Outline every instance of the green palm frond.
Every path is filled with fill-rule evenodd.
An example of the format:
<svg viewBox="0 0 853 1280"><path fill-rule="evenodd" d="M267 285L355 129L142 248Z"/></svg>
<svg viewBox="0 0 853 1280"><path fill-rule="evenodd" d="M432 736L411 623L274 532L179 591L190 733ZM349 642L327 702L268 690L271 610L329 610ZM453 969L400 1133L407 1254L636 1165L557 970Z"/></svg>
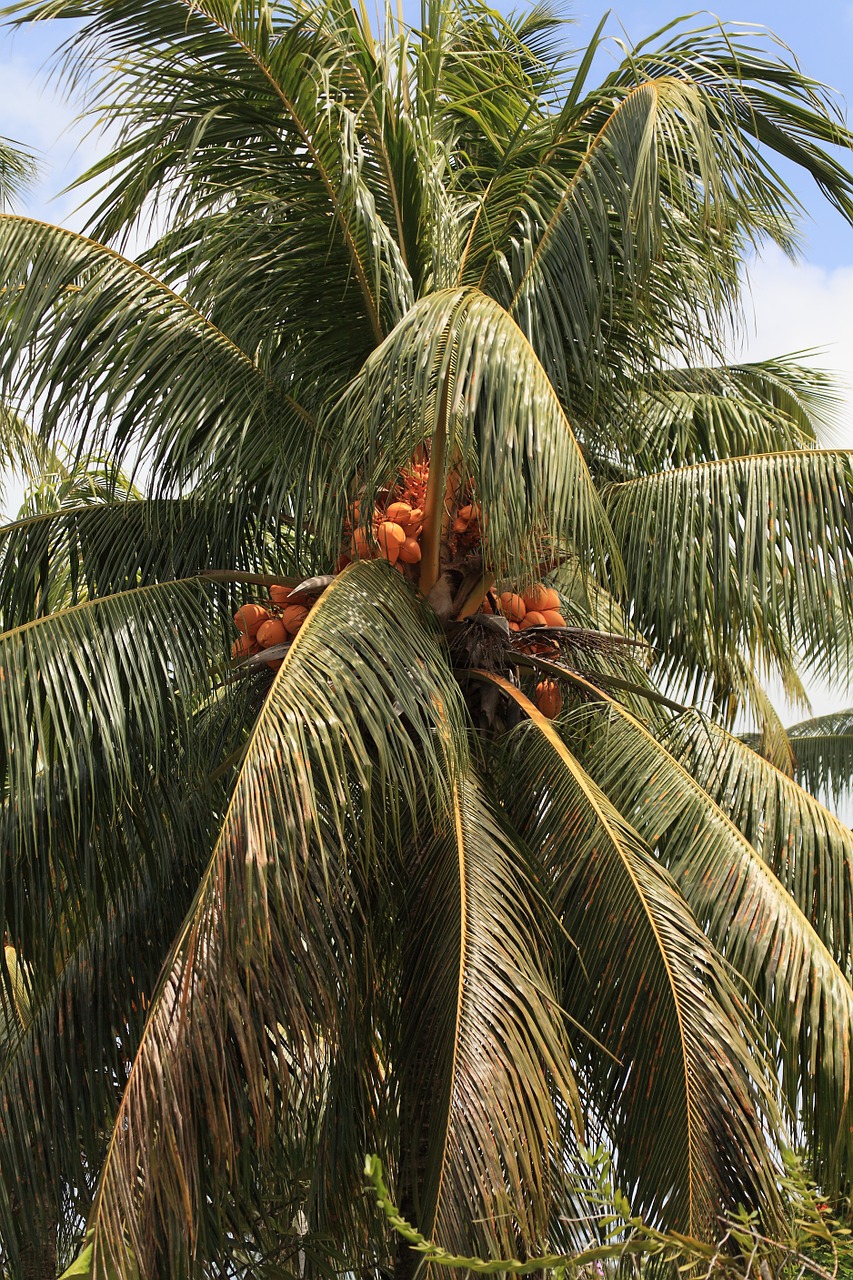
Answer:
<svg viewBox="0 0 853 1280"><path fill-rule="evenodd" d="M119 126L118 144L110 155L84 175L84 183L108 175L92 234L110 241L138 219L155 200L180 220L193 209L217 207L224 190L301 203L319 269L333 242L344 251L324 274L329 289L345 288L349 274L358 292L366 340L381 340L411 300L411 284L394 235L394 193L388 189L389 167L382 153L381 123L374 100L385 86L364 80L366 38L349 6L333 3L306 21L298 6L155 0L65 5L64 1L12 6L25 19L62 15L65 9L86 20L66 53L82 74L90 75L92 63L105 68L94 101L102 97ZM168 112L150 111L155 97L171 102ZM182 180L176 197L175 174Z"/></svg>
<svg viewBox="0 0 853 1280"><path fill-rule="evenodd" d="M732 819L799 905L849 978L853 978L853 832L796 782L736 737L694 711L672 721L658 736L668 750Z"/></svg>
<svg viewBox="0 0 853 1280"><path fill-rule="evenodd" d="M257 480L267 467L266 491L283 503L296 484L315 431L311 417L283 389L272 384L249 358L207 319L138 266L82 236L24 218L0 218L0 261L4 286L0 294L0 330L3 336L0 380L11 403L37 405L42 434L73 420L75 442L81 452L109 453L119 465L142 458L153 471L162 491L211 472L218 477L223 453L238 467L244 454L257 454L259 440L267 440L263 463L249 463ZM274 431L278 452L271 457L270 434Z"/></svg>
<svg viewBox="0 0 853 1280"><path fill-rule="evenodd" d="M762 1207L772 1220L775 1203L773 1160L763 1141L758 1115L773 1111L766 1078L762 1079L757 1034L718 956L698 927L672 881L638 835L565 745L558 731L510 684L498 682L523 708L532 723L505 748L506 804L511 818L555 886L553 901L570 939L560 995L565 1007L585 1033L574 1038L579 1074L588 1086L590 1123L618 1148L627 1194L642 1201L642 1211L696 1237L711 1235L735 1185L735 1200ZM737 1163L737 1170L720 1163L722 1152Z"/></svg>
<svg viewBox="0 0 853 1280"><path fill-rule="evenodd" d="M753 664L773 670L806 653L810 665L835 664L843 668L850 657L853 608L853 474L848 453L811 450L723 460L651 474L611 487L604 501L625 560L633 621L659 652L659 670L684 687L701 672L714 692L715 666L734 661L736 653L745 653Z"/></svg>
<svg viewBox="0 0 853 1280"><path fill-rule="evenodd" d="M650 382L643 395L632 397L623 414L615 413L605 442L614 452L604 461L625 469L627 479L635 470L644 473L731 457L791 451L815 446L820 438L832 434L840 403L829 376L787 357L749 365L668 369Z"/></svg>
<svg viewBox="0 0 853 1280"><path fill-rule="evenodd" d="M703 28L682 29L674 23L642 41L602 88L606 94L617 83L629 85L646 76L673 76L701 86L713 129L728 138L738 167L736 192L741 202L755 201L756 210L780 213L797 207L787 184L774 167L777 157L797 165L814 179L824 196L849 220L853 219L853 177L825 147L848 146L851 138L838 99L827 86L811 78L784 56L790 51L770 32L757 36L754 29L714 22Z"/></svg>
<svg viewBox="0 0 853 1280"><path fill-rule="evenodd" d="M80 1213L90 1204L97 1170L104 1156L108 1134L143 1028L147 1007L169 948L193 897L211 841L211 814L218 797L197 787L200 780L173 762L168 774L136 789L133 802L114 805L110 828L73 839L54 834L50 843L53 866L94 859L109 869L109 881L77 901L75 916L64 925L55 917L49 930L28 931L17 943L23 955L36 951L37 960L29 965L28 997L32 1016L0 1056L0 1237L12 1258L31 1240L47 1237L56 1218L56 1208L72 1192ZM3 923L11 937L20 913L6 897ZM72 1245L77 1232L73 1221L64 1225L62 1235Z"/></svg>
<svg viewBox="0 0 853 1280"><path fill-rule="evenodd" d="M485 513L485 556L497 577L525 578L543 541L569 542L585 562L616 554L608 525L572 429L537 358L512 319L494 301L475 289L434 293L417 303L369 360L332 413L333 433L341 443L333 474L318 469L316 482L340 496L327 537L331 549L338 541L347 499L359 479L364 485L366 511L379 490L393 481L443 414L447 422L447 457L463 478L471 477Z"/></svg>
<svg viewBox="0 0 853 1280"><path fill-rule="evenodd" d="M24 517L0 528L0 619L7 630L55 609L57 598L67 605L153 583L185 578L207 571L227 570L236 576L240 573L298 576L305 565L297 559L290 527L273 518L266 522L249 501L226 504L192 496L180 499L115 499L108 502L83 503Z"/></svg>
<svg viewBox="0 0 853 1280"><path fill-rule="evenodd" d="M200 749L191 731L193 711L210 690L216 665L221 665L225 641L209 587L197 579L153 585L74 606L0 634L0 781L8 801L3 810L2 878L11 879L6 896L7 928L14 937L29 929L37 940L41 923L46 940L52 934L52 922L81 909L80 904L111 871L107 850L98 851L98 842L78 848L78 839L133 795L137 776L167 768L170 758ZM56 842L56 864L45 855L44 841L57 822L70 843Z"/></svg>
<svg viewBox="0 0 853 1280"><path fill-rule="evenodd" d="M845 709L798 723L787 730L794 756L796 776L801 785L817 797L826 797L837 806L850 796L853 788L853 709Z"/></svg>
<svg viewBox="0 0 853 1280"><path fill-rule="evenodd" d="M849 1066L853 1036L853 991L848 980L849 954L825 917L813 923L805 913L814 907L814 891L792 870L786 874L787 888L729 817L678 759L632 716L611 699L600 697L596 705L578 710L564 725L565 736L601 789L662 860L703 929L718 950L750 986L781 1038L775 1049L788 1104L798 1122L800 1138L809 1151L818 1178L829 1191L843 1183L850 1158L848 1117L853 1107ZM846 893L843 882L831 894L837 918ZM846 851L842 850L840 861L847 882ZM791 895L798 889L805 894L802 904ZM840 860L836 841L835 864ZM825 885L828 871L821 867Z"/></svg>
<svg viewBox="0 0 853 1280"><path fill-rule="evenodd" d="M413 921L402 994L401 1188L425 1230L450 1243L452 1251L471 1249L490 1255L532 1250L548 1233L552 1198L560 1187L550 1185L551 1170L542 1153L563 1146L554 1094L568 1112L561 1120L580 1136L583 1122L559 1010L548 979L550 924L541 922L542 907L514 836L502 828L473 772L457 787L449 820L432 841L413 847L410 909Z"/></svg>
<svg viewBox="0 0 853 1280"><path fill-rule="evenodd" d="M33 157L8 138L0 137L0 214L4 213L14 204L33 182L37 175L37 167Z"/></svg>
<svg viewBox="0 0 853 1280"><path fill-rule="evenodd" d="M349 569L328 588L291 646L251 733L208 868L163 974L120 1108L90 1220L94 1233L95 1275L121 1258L126 1244L147 1276L162 1255L177 1259L198 1248L217 1246L203 1234L228 1193L232 1212L252 1210L241 1200L240 1169L251 1165L283 1119L294 1088L311 1088L327 1052L344 1032L337 1007L352 963L351 917L365 910L375 883L383 883L386 845L406 820L439 821L451 804L450 782L466 761L467 747L458 690L436 644L436 625L400 578L384 564L360 564ZM166 1148L152 1139L166 1130L175 1136ZM356 681L362 693L356 702L349 692Z"/></svg>

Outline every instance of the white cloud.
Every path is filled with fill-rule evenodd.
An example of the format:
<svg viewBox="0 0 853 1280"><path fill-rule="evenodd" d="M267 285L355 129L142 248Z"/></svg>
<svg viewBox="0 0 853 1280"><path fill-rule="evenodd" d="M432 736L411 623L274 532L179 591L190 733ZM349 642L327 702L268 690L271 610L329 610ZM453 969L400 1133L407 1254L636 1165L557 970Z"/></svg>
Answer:
<svg viewBox="0 0 853 1280"><path fill-rule="evenodd" d="M815 352L804 361L834 374L844 399L837 444L853 449L853 265L827 269L808 264L792 264L780 251L773 249L751 265L749 273L750 294L746 301L754 316L735 352L736 359L760 359L801 351Z"/></svg>

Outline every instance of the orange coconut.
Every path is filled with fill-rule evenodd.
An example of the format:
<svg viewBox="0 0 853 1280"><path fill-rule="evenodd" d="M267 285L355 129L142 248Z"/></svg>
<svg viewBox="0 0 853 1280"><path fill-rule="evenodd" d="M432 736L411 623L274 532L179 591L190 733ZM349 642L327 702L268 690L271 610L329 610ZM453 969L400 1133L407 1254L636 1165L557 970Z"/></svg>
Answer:
<svg viewBox="0 0 853 1280"><path fill-rule="evenodd" d="M269 595L272 602L277 605L282 605L286 603L290 594L291 588L280 584L272 584L269 589Z"/></svg>
<svg viewBox="0 0 853 1280"><path fill-rule="evenodd" d="M395 501L388 506L385 515L385 520L393 522L407 529L411 519L412 511L412 507L408 502L400 501Z"/></svg>
<svg viewBox="0 0 853 1280"><path fill-rule="evenodd" d="M521 629L525 629L547 625L545 616L540 612L533 610L528 610L521 623Z"/></svg>
<svg viewBox="0 0 853 1280"><path fill-rule="evenodd" d="M562 708L563 702L562 693L558 684L552 680L543 680L536 686L536 703L541 713L550 719L555 718Z"/></svg>
<svg viewBox="0 0 853 1280"><path fill-rule="evenodd" d="M258 630L256 638L258 645L262 648L268 648L285 642L288 634L285 626L280 619L275 618L263 623Z"/></svg>
<svg viewBox="0 0 853 1280"><path fill-rule="evenodd" d="M406 534L402 526L392 521L387 520L380 523L377 532L377 540L383 557L391 564L395 564L399 556L401 547L406 540Z"/></svg>
<svg viewBox="0 0 853 1280"><path fill-rule="evenodd" d="M544 610L543 615L548 626L566 627L566 621L560 612L556 610Z"/></svg>
<svg viewBox="0 0 853 1280"><path fill-rule="evenodd" d="M286 606L281 615L281 621L289 634L293 635L297 632L304 622L308 614L308 609L303 606L297 605Z"/></svg>
<svg viewBox="0 0 853 1280"><path fill-rule="evenodd" d="M535 610L541 613L551 610L560 610L560 600L557 592L541 583L536 583L524 592L523 599L528 610Z"/></svg>
<svg viewBox="0 0 853 1280"><path fill-rule="evenodd" d="M353 538L353 549L354 555L361 559L367 559L372 558L375 554L375 548L368 538L367 532L361 528L357 528L354 533Z"/></svg>
<svg viewBox="0 0 853 1280"><path fill-rule="evenodd" d="M258 604L251 603L242 606L234 616L235 625L239 631L250 636L254 636L260 627L270 616L267 610Z"/></svg>
<svg viewBox="0 0 853 1280"><path fill-rule="evenodd" d="M231 647L231 656L233 660L238 660L248 656L252 647L250 637L243 632L238 638Z"/></svg>
<svg viewBox="0 0 853 1280"><path fill-rule="evenodd" d="M520 623L524 617L526 612L526 606L521 596L509 591L501 593L500 600L500 605L501 611L506 618L512 621Z"/></svg>
<svg viewBox="0 0 853 1280"><path fill-rule="evenodd" d="M520 632L520 624L514 621L510 621L508 624L509 630L512 632Z"/></svg>
<svg viewBox="0 0 853 1280"><path fill-rule="evenodd" d="M399 548L399 560L406 564L414 564L420 562L422 555L420 546L416 539L408 536Z"/></svg>

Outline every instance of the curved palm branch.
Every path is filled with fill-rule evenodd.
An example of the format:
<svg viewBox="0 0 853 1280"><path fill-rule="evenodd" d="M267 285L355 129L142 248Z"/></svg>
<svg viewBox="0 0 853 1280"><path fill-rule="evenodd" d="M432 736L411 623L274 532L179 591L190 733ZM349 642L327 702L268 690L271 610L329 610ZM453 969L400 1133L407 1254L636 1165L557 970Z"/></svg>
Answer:
<svg viewBox="0 0 853 1280"><path fill-rule="evenodd" d="M850 1065L853 1036L853 991L846 976L850 958L823 918L813 923L805 913L814 906L813 891L794 875L786 888L737 827L680 762L619 704L600 694L596 705L580 710L566 723L565 732L592 777L663 861L710 940L746 982L773 1019L780 1041L776 1049L786 1096L821 1182L829 1189L843 1185L850 1158L848 1117L852 1109ZM798 903L791 892L806 889L805 901ZM818 928L831 940L828 946Z"/></svg>
<svg viewBox="0 0 853 1280"><path fill-rule="evenodd" d="M668 369L651 379L643 393L633 397L622 414L615 410L605 443L615 451L612 457L605 456L603 461L623 470L623 478L629 479L634 471L642 474L730 457L783 452L814 447L821 436L831 435L840 403L828 375L786 357L749 365Z"/></svg>
<svg viewBox="0 0 853 1280"><path fill-rule="evenodd" d="M311 1088L326 1051L342 1035L338 1006L352 964L353 946L350 918L366 910L374 880L383 881L384 847L407 817L440 821L452 801L448 787L468 755L458 690L437 646L434 624L399 577L384 565L362 564L350 568L328 588L291 646L251 733L208 868L161 979L115 1124L92 1213L94 1275L119 1262L127 1245L146 1276L159 1256L180 1257L202 1246L208 1195L216 1213L226 1182L252 1163L283 1119L294 1087ZM165 1149L152 1139L165 1131L175 1136ZM232 1181L232 1205L249 1211ZM364 692L357 704L349 694L355 680Z"/></svg>
<svg viewBox="0 0 853 1280"><path fill-rule="evenodd" d="M4 335L0 379L11 401L37 403L43 433L49 433L69 417L74 423L74 439L81 452L108 453L121 466L127 456L153 469L159 489L167 492L185 481L207 477L221 479L220 459L229 455L232 468L245 467L247 483L265 478L265 495L283 506L299 483L308 446L314 444L316 431L311 416L205 317L138 266L82 236L22 217L0 218L0 253L5 287L0 294L0 331Z"/></svg>
<svg viewBox="0 0 853 1280"><path fill-rule="evenodd" d="M154 585L74 606L0 634L0 774L4 795L14 799L4 807L0 879L6 883L6 926L14 938L31 931L33 943L53 936L53 922L72 917L111 875L108 850L77 840L133 795L138 776L166 769L171 758L201 752L201 744L192 731L193 712L211 688L214 664L221 665L225 642L208 585L195 580ZM45 837L56 821L67 834L68 842L57 841L55 863L45 854Z"/></svg>
<svg viewBox="0 0 853 1280"><path fill-rule="evenodd" d="M836 663L843 668L850 656L850 621L853 614L853 477L849 455L838 451L807 451L728 459L651 474L611 487L604 499L624 558L630 589L632 616L644 635L659 650L659 670L679 682L691 679L691 671L704 671L713 690L715 661L732 661L740 650L754 663L786 666L800 654L808 654L809 664Z"/></svg>
<svg viewBox="0 0 853 1280"><path fill-rule="evenodd" d="M787 729L795 761L796 776L803 787L817 796L825 796L837 805L850 796L853 785L853 709L846 709L799 723Z"/></svg>
<svg viewBox="0 0 853 1280"><path fill-rule="evenodd" d="M59 510L27 515L0 529L0 619L7 630L57 608L57 598L67 605L159 582L181 579L209 571L226 570L234 583L244 574L297 576L306 562L297 558L291 529L276 518L265 520L251 503L242 500L229 504L192 496L178 499L117 498L106 502L75 504Z"/></svg>
<svg viewBox="0 0 853 1280"><path fill-rule="evenodd" d="M672 721L656 735L702 787L725 810L802 909L849 978L853 978L853 832L790 777L718 725L692 711ZM834 718L843 726L844 716Z"/></svg>
<svg viewBox="0 0 853 1280"><path fill-rule="evenodd" d="M554 903L571 940L560 995L571 1016L599 1043L577 1038L578 1070L590 1090L589 1105L603 1131L617 1147L630 1196L641 1196L643 1211L697 1237L710 1235L734 1185L741 1202L762 1206L771 1221L776 1207L773 1161L762 1136L758 1115L774 1112L766 1077L762 1078L757 1034L718 956L699 929L674 884L645 845L565 745L555 727L514 687L500 678L490 677L528 715L530 728L508 741L504 754L508 814L555 886ZM737 1171L719 1164L722 1150L737 1162Z"/></svg>
<svg viewBox="0 0 853 1280"><path fill-rule="evenodd" d="M554 1094L568 1112L561 1120L581 1134L583 1122L559 1010L548 979L547 934L538 918L542 910L514 835L501 827L475 775L471 772L454 790L452 813L435 840L412 850L414 865L409 906L415 923L409 942L402 996L403 1036L401 1078L401 1188L423 1222L455 1251L470 1247L485 1252L530 1250L548 1234L553 1198L560 1185L541 1153L564 1146Z"/></svg>
<svg viewBox="0 0 853 1280"><path fill-rule="evenodd" d="M498 576L528 576L543 540L570 543L586 564L590 556L599 563L608 552L619 563L604 513L581 452L548 378L515 322L493 300L476 290L436 292L417 303L367 362L331 414L334 434L341 443L333 474L318 469L318 485L340 495L337 511L325 500L332 519L327 538L331 548L336 545L347 500L356 479L363 483L365 513L379 490L390 483L425 440L425 424L437 427L442 419L447 437L445 455L451 468L473 480L485 514L487 561Z"/></svg>
<svg viewBox="0 0 853 1280"><path fill-rule="evenodd" d="M294 199L303 206L319 269L334 238L341 250L323 276L334 294L345 289L348 274L358 289L364 340L378 342L411 302L411 284L395 238L394 197L375 99L381 80L366 81L368 39L344 4L331 4L307 21L298 6L184 0L80 4L50 3L13 5L21 20L61 15L66 10L89 20L69 44L67 57L89 75L92 58L106 70L100 87L113 119L121 121L117 148L82 179L86 182L111 172L92 233L110 240L137 219L160 193L179 219L190 209L219 206L224 191ZM154 93L173 103L168 112L154 114L142 106ZM180 195L175 198L175 174L180 175Z"/></svg>
<svg viewBox="0 0 853 1280"><path fill-rule="evenodd" d="M173 939L192 900L211 840L212 789L174 760L168 773L148 786L137 787L132 801L114 806L110 830L74 840L53 835L50 862L55 866L92 857L91 838L98 847L98 859L111 870L109 882L78 898L74 917L53 920L49 938L39 935L36 961L28 966L29 1017L0 1056L0 1171L0 1238L12 1259L31 1239L45 1239L56 1224L56 1209L73 1189L78 1214L88 1206L128 1070L140 1038L149 1001ZM77 1244L74 1218L61 1224L60 1249ZM5 902L4 924L9 931L16 926L14 903ZM18 942L24 954L33 952L34 937L28 934ZM147 941L142 949L135 942L141 934Z"/></svg>

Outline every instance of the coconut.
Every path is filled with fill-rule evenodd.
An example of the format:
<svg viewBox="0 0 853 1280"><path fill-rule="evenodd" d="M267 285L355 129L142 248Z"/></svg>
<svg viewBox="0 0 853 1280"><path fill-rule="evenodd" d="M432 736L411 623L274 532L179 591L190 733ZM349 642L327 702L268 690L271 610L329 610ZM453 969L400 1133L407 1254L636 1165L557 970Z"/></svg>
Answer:
<svg viewBox="0 0 853 1280"><path fill-rule="evenodd" d="M234 623L239 631L250 636L254 636L263 622L267 621L270 616L268 610L257 604L251 603L242 606L234 616Z"/></svg>
<svg viewBox="0 0 853 1280"><path fill-rule="evenodd" d="M262 648L268 648L274 645L284 643L287 638L287 630L281 619L273 618L262 624L258 630L256 638L258 645Z"/></svg>
<svg viewBox="0 0 853 1280"><path fill-rule="evenodd" d="M545 680L536 685L536 703L541 713L549 719L556 718L563 706L563 697L559 686L554 680Z"/></svg>

